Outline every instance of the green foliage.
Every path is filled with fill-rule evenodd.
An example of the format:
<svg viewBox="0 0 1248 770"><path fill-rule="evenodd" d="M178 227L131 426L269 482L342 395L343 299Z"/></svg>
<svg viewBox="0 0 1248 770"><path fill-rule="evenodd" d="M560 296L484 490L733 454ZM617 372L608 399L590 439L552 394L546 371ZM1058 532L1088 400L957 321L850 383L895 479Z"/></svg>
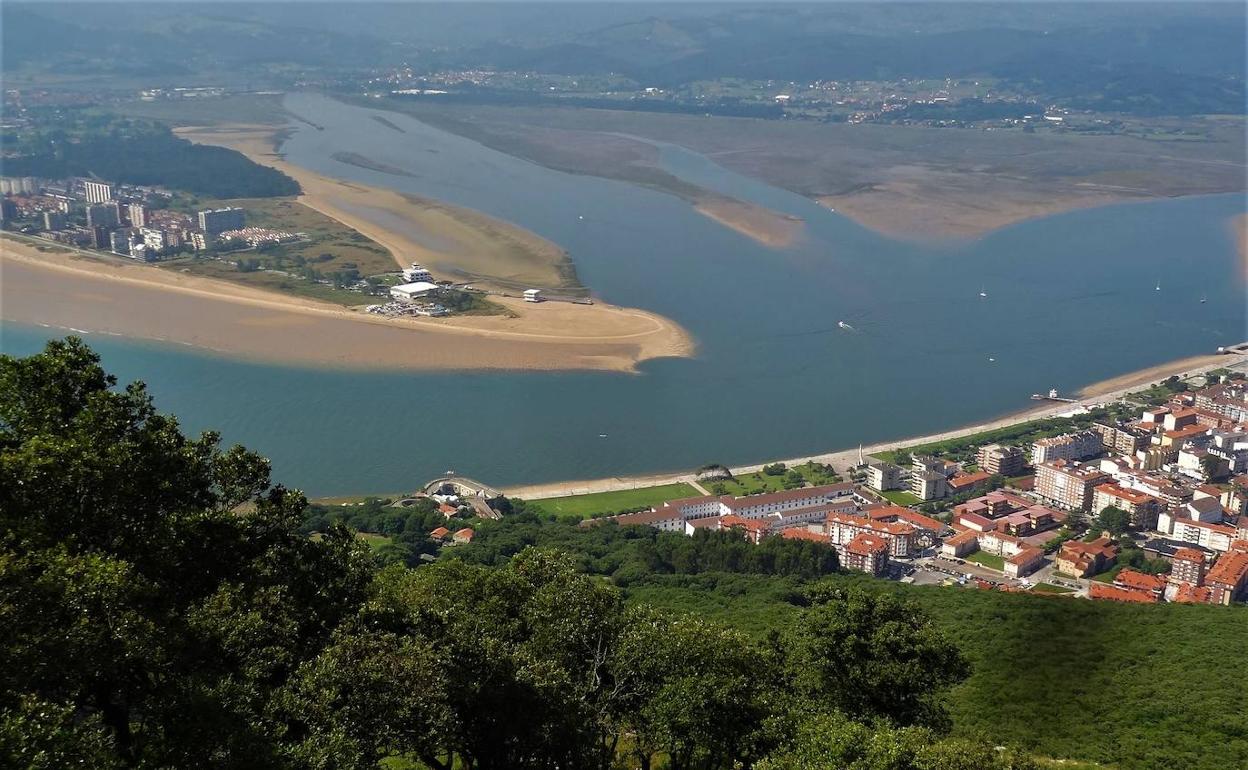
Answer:
<svg viewBox="0 0 1248 770"><path fill-rule="evenodd" d="M915 621L923 616L916 606L889 595L824 586L811 592L813 607L802 613L787 639L789 673L797 688L821 707L868 719L883 718L904 726L921 725L943 730L948 728L948 718L937 696L942 691L966 678L971 673L967 661L929 620Z"/></svg>
<svg viewBox="0 0 1248 770"><path fill-rule="evenodd" d="M236 151L221 147L198 145L177 137L164 125L109 116L56 112L23 136L5 136L4 149L22 153L5 159L5 174L51 178L93 175L106 181L142 185L159 185L217 198L290 196L300 193L298 183L278 170L257 164Z"/></svg>
<svg viewBox="0 0 1248 770"><path fill-rule="evenodd" d="M448 551L445 557L474 563L499 566L528 546L554 548L575 558L585 572L611 576L618 585L625 586L647 581L654 574L747 573L813 578L835 572L839 566L833 547L817 542L770 537L755 546L737 532L701 530L691 538L678 533L662 532L649 527L621 527L610 521L584 527L568 522L539 517L526 508L522 512L479 527L472 543Z"/></svg>
<svg viewBox="0 0 1248 770"><path fill-rule="evenodd" d="M1107 506L1099 512L1093 527L1094 532L1108 531L1114 537L1121 535L1129 529L1130 523L1130 516L1128 512L1114 506Z"/></svg>
<svg viewBox="0 0 1248 770"><path fill-rule="evenodd" d="M1039 766L1032 760L1011 751L999 751L988 741L957 738L940 739L939 735L928 729L919 727L894 728L885 725L874 728L848 720L837 714L820 714L803 723L791 743L758 765L759 770L923 770L1033 770Z"/></svg>
<svg viewBox="0 0 1248 770"><path fill-rule="evenodd" d="M647 768L660 755L673 770L747 768L780 745L784 725L797 714L836 706L903 724L931 717L940 689L964 676L960 659L915 609L854 594L824 594L781 645L764 643L723 624L627 606L618 588L581 570L572 556L527 547L493 568L460 558L414 570L395 564L380 571L338 513L404 536L428 511L393 509L376 500L349 512L321 509L308 514L301 494L270 486L267 461L240 448L221 451L215 433L188 440L174 419L156 414L141 383L120 391L82 341L71 338L24 360L0 356L0 753L7 766L375 768L382 759L411 759L435 770L570 767L610 770L626 752ZM690 569L720 568L754 558L835 568L833 552L775 539L756 549L727 532L691 539L692 548L603 526L602 544L624 537L640 544L636 556ZM805 660L834 649L839 659L797 682ZM511 515L532 524L537 518L516 502ZM864 698L858 690L879 685L889 692Z"/></svg>
<svg viewBox="0 0 1248 770"><path fill-rule="evenodd" d="M550 498L527 502L537 505L542 510L562 516L572 516L583 518L640 510L646 510L669 500L698 496L698 490L685 482L651 487Z"/></svg>

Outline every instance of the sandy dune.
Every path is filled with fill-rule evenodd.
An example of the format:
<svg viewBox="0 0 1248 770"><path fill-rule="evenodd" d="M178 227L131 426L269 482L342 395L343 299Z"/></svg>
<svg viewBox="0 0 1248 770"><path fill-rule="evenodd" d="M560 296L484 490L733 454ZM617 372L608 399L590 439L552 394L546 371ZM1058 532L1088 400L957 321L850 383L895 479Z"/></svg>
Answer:
<svg viewBox="0 0 1248 770"><path fill-rule="evenodd" d="M312 365L413 369L596 369L634 372L637 363L651 358L693 355L693 342L680 326L652 313L600 304L590 306L551 302L534 305L507 298L499 299L516 317L473 316L438 319L385 319L331 305L126 262L83 257L62 249L45 251L6 237L0 244L0 316L5 320L180 343L249 359Z"/></svg>

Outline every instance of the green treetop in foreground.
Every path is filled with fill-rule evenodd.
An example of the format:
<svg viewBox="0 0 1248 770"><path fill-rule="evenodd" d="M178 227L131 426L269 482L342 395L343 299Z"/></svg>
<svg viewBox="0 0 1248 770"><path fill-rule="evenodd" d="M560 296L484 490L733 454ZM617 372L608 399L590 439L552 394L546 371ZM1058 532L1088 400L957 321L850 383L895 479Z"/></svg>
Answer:
<svg viewBox="0 0 1248 770"><path fill-rule="evenodd" d="M948 770L1026 767L1030 763L982 743L944 739L943 692L967 675L967 662L916 608L894 597L828 590L815 594L795 627L762 643L721 624L624 604L617 588L578 571L558 552L527 549L499 568L453 561L416 569L393 565L381 570L347 530L334 526L316 541L299 533L305 502L299 493L270 485L267 461L241 448L222 450L215 434L186 438L173 418L157 415L141 383L118 391L90 348L72 337L26 359L0 357L0 766L27 768L93 767L372 768L387 757L396 766L439 768L834 768Z"/></svg>

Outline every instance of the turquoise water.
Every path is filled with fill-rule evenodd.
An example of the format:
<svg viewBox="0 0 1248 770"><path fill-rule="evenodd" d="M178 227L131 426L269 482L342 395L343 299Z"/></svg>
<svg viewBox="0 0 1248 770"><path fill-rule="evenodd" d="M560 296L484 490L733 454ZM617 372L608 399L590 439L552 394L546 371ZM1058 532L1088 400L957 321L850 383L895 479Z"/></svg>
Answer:
<svg viewBox="0 0 1248 770"><path fill-rule="evenodd" d="M272 457L277 478L315 494L399 490L449 469L501 485L683 469L709 462L739 463L812 453L957 426L1024 407L1031 392L1052 387L1067 389L1246 338L1244 285L1225 219L1244 209L1241 195L1217 196L1107 207L1027 222L970 243L912 244L884 238L793 194L726 171L695 153L664 144L661 155L667 169L691 181L807 219L806 237L791 249L771 250L710 221L676 198L622 183L551 171L388 112L386 117L407 131L398 133L368 118L375 111L299 94L287 106L325 130L298 124L283 149L290 161L323 173L448 200L516 222L565 246L584 280L605 301L655 310L684 324L699 341L697 359L649 361L638 376L592 373L476 373L428 374L327 371L242 363L176 348L87 335L119 377L148 381L161 409L177 413L193 431L211 427ZM2 340L5 352L29 353L54 331L7 325ZM330 156L351 151L417 175L404 178L343 164Z"/></svg>

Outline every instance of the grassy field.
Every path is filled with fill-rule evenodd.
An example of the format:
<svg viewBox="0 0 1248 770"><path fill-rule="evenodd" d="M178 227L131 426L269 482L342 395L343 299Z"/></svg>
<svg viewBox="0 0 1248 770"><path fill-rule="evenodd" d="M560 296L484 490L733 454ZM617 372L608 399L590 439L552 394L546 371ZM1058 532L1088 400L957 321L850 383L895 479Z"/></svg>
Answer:
<svg viewBox="0 0 1248 770"><path fill-rule="evenodd" d="M599 514L611 513L653 506L669 500L697 496L701 493L686 482L653 487L543 499L532 501L547 512L562 516L571 516L586 518Z"/></svg>
<svg viewBox="0 0 1248 770"><path fill-rule="evenodd" d="M1221 770L1248 767L1248 734L1243 729L1242 716L1248 708L1248 657L1233 655L1218 659L1218 675L1193 677L1191 671L1208 671L1210 648L1239 649L1248 634L1248 609L1182 605L1127 605L1114 602L1056 601L1051 597L954 588L910 586L846 576L829 581L896 593L920 605L972 661L972 677L953 690L949 702L956 734L982 733L1044 756L1098 762L1122 770ZM653 578L652 584L628 589L629 601L691 612L730 623L761 637L785 626L799 609L792 603L803 587L790 580L736 575Z"/></svg>
<svg viewBox="0 0 1248 770"><path fill-rule="evenodd" d="M165 262L160 266L264 289L303 296L348 306L361 305L382 300L377 297L309 279L310 271L329 281L334 275L357 274L361 277L385 277L398 271L398 265L387 250L356 231L290 198L238 199L222 200L186 197L176 199L177 208L190 213L201 209L231 206L246 209L246 225L303 234L305 239L259 250L246 250L222 255L220 259L193 255ZM246 261L261 269L244 271L233 265L237 261Z"/></svg>
<svg viewBox="0 0 1248 770"><path fill-rule="evenodd" d="M1039 583L1034 586L1032 590L1039 593L1060 594L1074 593L1074 590L1063 586L1059 586L1048 583Z"/></svg>
<svg viewBox="0 0 1248 770"><path fill-rule="evenodd" d="M732 480L709 482L703 485L715 493L742 496L777 491L785 488L786 473L793 472L799 474L804 482L811 485L823 485L839 482L841 478L827 472L824 466L808 463L787 468L781 475L771 475L760 472L739 475Z"/></svg>
<svg viewBox="0 0 1248 770"><path fill-rule="evenodd" d="M977 551L965 557L966 560L994 570L1003 571L1004 567L1004 559L999 556L981 551Z"/></svg>
<svg viewBox="0 0 1248 770"><path fill-rule="evenodd" d="M922 502L920 498L910 492L903 490L890 490L879 493L894 504L902 506L910 506L918 504Z"/></svg>

